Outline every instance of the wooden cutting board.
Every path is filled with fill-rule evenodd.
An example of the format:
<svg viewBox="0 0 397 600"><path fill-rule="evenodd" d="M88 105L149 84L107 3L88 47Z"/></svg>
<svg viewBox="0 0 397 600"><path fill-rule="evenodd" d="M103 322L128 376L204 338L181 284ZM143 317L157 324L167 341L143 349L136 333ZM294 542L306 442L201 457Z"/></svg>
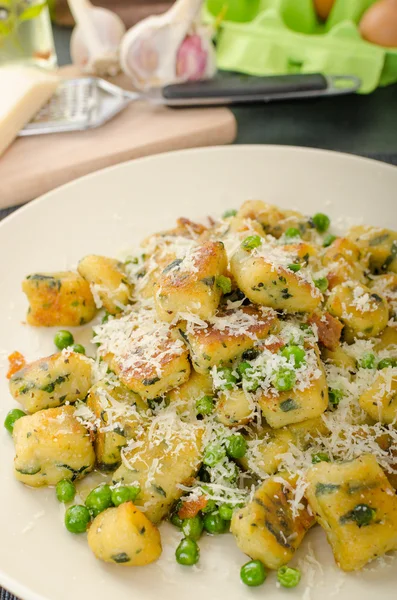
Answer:
<svg viewBox="0 0 397 600"><path fill-rule="evenodd" d="M178 149L232 143L236 135L236 122L231 112L225 108L181 109L175 110L164 107L152 106L148 102L132 102L125 110L108 123L96 129L77 132L18 138L0 159L0 208L21 204L76 178L99 169L135 158ZM74 77L79 74L75 67L69 66L59 70L64 77ZM127 89L131 89L125 76L118 76L111 81Z"/></svg>

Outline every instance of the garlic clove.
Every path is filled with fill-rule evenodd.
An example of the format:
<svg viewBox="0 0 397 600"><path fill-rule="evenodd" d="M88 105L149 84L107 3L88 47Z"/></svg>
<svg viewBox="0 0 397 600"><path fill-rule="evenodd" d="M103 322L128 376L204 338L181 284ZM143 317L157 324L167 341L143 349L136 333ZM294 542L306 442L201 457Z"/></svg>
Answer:
<svg viewBox="0 0 397 600"><path fill-rule="evenodd" d="M108 75L115 75L120 70L119 57L119 46L126 29L123 22L116 14L109 10L92 6L88 0L68 0L77 24L72 33L70 49L72 62L81 67L85 72L103 76Z"/></svg>
<svg viewBox="0 0 397 600"><path fill-rule="evenodd" d="M208 37L196 33L191 35L187 35L178 49L176 57L176 75L178 79L185 81L193 81L212 77L215 73L216 69L215 64L214 47Z"/></svg>

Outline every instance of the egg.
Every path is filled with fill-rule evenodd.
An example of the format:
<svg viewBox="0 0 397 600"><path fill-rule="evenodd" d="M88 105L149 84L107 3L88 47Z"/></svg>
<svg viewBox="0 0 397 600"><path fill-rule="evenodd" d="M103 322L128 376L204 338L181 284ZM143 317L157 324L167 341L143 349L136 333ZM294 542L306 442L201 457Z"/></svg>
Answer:
<svg viewBox="0 0 397 600"><path fill-rule="evenodd" d="M363 16L359 26L360 33L364 39L375 44L387 47L393 47L397 48L397 0L379 0L368 9Z"/></svg>
<svg viewBox="0 0 397 600"><path fill-rule="evenodd" d="M325 21L328 17L335 2L335 0L313 0L315 9L318 16L320 18Z"/></svg>

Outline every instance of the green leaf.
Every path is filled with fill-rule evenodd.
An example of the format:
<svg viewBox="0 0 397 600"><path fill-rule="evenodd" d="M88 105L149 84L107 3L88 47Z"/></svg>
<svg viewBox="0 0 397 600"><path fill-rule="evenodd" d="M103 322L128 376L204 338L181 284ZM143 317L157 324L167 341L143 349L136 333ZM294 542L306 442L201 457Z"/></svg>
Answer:
<svg viewBox="0 0 397 600"><path fill-rule="evenodd" d="M21 22L26 21L37 18L41 13L44 8L45 8L47 4L46 2L42 2L42 3L35 4L25 9L19 16L19 21Z"/></svg>

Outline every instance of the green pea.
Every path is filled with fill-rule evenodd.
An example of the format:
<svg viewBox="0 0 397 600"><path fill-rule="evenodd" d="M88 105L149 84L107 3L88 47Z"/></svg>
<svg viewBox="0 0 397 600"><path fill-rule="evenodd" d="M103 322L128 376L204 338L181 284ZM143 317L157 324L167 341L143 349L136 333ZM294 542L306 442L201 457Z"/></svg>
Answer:
<svg viewBox="0 0 397 600"><path fill-rule="evenodd" d="M317 279L314 280L315 287L316 286L323 294L328 288L329 283L327 278L325 277Z"/></svg>
<svg viewBox="0 0 397 600"><path fill-rule="evenodd" d="M182 565L189 566L193 565L197 563L199 559L199 548L197 543L193 540L189 538L184 538L180 543L177 548L175 554L177 562Z"/></svg>
<svg viewBox="0 0 397 600"><path fill-rule="evenodd" d="M212 499L208 499L207 502L206 506L203 508L202 508L201 512L205 514L208 513L214 512L216 510L217 506L216 502Z"/></svg>
<svg viewBox="0 0 397 600"><path fill-rule="evenodd" d="M359 362L359 366L362 368L369 369L374 369L375 367L375 362L376 358L374 354L372 353L366 352L368 353L363 354Z"/></svg>
<svg viewBox="0 0 397 600"><path fill-rule="evenodd" d="M328 234L324 237L323 242L323 247L328 247L338 238L334 235L332 234Z"/></svg>
<svg viewBox="0 0 397 600"><path fill-rule="evenodd" d="M279 391L290 391L294 387L296 379L295 373L290 369L285 368L281 368L275 375L273 380L273 384L275 388Z"/></svg>
<svg viewBox="0 0 397 600"><path fill-rule="evenodd" d="M255 392L259 388L260 384L259 375L249 362L243 362L236 368L242 378L244 385L244 389L249 392Z"/></svg>
<svg viewBox="0 0 397 600"><path fill-rule="evenodd" d="M227 465L229 471L228 475L224 475L224 477L225 481L230 482L228 483L234 484L237 480L240 474L240 471L238 467L234 462L230 461L229 461Z"/></svg>
<svg viewBox="0 0 397 600"><path fill-rule="evenodd" d="M322 452L319 452L312 455L312 463L315 464L322 462L330 462L330 458L329 457L326 453Z"/></svg>
<svg viewBox="0 0 397 600"><path fill-rule="evenodd" d="M208 533L213 534L221 534L225 532L228 528L228 522L223 519L218 511L214 511L214 512L206 514L204 517L204 528Z"/></svg>
<svg viewBox="0 0 397 600"><path fill-rule="evenodd" d="M226 450L221 444L217 443L210 443L205 449L204 453L203 462L206 466L212 467L222 460L226 455Z"/></svg>
<svg viewBox="0 0 397 600"><path fill-rule="evenodd" d="M252 365L248 362L246 361L242 361L237 367L236 371L237 370L241 377L243 377L245 373L248 369L252 369Z"/></svg>
<svg viewBox="0 0 397 600"><path fill-rule="evenodd" d="M330 220L328 216L322 213L316 213L312 218L311 220L314 226L319 233L323 233L327 231L330 225Z"/></svg>
<svg viewBox="0 0 397 600"><path fill-rule="evenodd" d="M251 587L255 587L263 584L267 577L267 572L262 562L258 560L253 560L248 562L241 567L240 574L241 581L246 585Z"/></svg>
<svg viewBox="0 0 397 600"><path fill-rule="evenodd" d="M112 491L109 485L105 484L106 485L101 485L91 491L87 497L85 503L86 507L90 510L94 517L108 508L112 505Z"/></svg>
<svg viewBox="0 0 397 600"><path fill-rule="evenodd" d="M342 391L337 389L329 388L328 392L329 398L329 404L330 404L335 407L338 406L340 402L343 397L343 393Z"/></svg>
<svg viewBox="0 0 397 600"><path fill-rule="evenodd" d="M204 527L202 518L197 515L197 516L183 520L181 528L183 533L185 537L197 541L200 537Z"/></svg>
<svg viewBox="0 0 397 600"><path fill-rule="evenodd" d="M76 534L85 532L90 521L91 517L89 510L85 506L81 505L75 505L68 508L65 514L65 525L68 531Z"/></svg>
<svg viewBox="0 0 397 600"><path fill-rule="evenodd" d="M26 413L21 410L16 408L9 411L4 421L4 426L11 435L13 432L14 426L16 421L25 416L26 416Z"/></svg>
<svg viewBox="0 0 397 600"><path fill-rule="evenodd" d="M284 232L284 236L291 239L293 238L300 237L300 232L297 228L291 227Z"/></svg>
<svg viewBox="0 0 397 600"><path fill-rule="evenodd" d="M206 395L200 399L196 401L196 410L197 414L206 415L208 415L212 413L214 408L214 398L210 396Z"/></svg>
<svg viewBox="0 0 397 600"><path fill-rule="evenodd" d="M139 485L133 485L129 486L121 486L114 488L111 492L111 501L113 505L117 507L119 505L129 501L134 502L136 498L140 492L140 488Z"/></svg>
<svg viewBox="0 0 397 600"><path fill-rule="evenodd" d="M230 209L226 211L225 211L222 218L227 218L231 217L236 216L237 212L237 210L235 209Z"/></svg>
<svg viewBox="0 0 397 600"><path fill-rule="evenodd" d="M73 352L79 353L82 354L86 354L86 351L84 346L80 344L74 344L72 347Z"/></svg>
<svg viewBox="0 0 397 600"><path fill-rule="evenodd" d="M304 349L295 345L291 345L286 347L281 351L281 355L285 358L290 362L292 362L295 367L299 367L306 362L305 357L306 357L306 353Z"/></svg>
<svg viewBox="0 0 397 600"><path fill-rule="evenodd" d="M262 245L262 238L258 235L251 235L244 239L241 245L243 249L248 250L252 250Z"/></svg>
<svg viewBox="0 0 397 600"><path fill-rule="evenodd" d="M255 393L260 386L260 382L256 379L251 379L245 376L244 381L244 386L246 390L246 391Z"/></svg>
<svg viewBox="0 0 397 600"><path fill-rule="evenodd" d="M277 574L277 578L279 582L283 587L290 588L296 587L299 583L301 578L301 572L297 569L287 566L283 566L278 569Z"/></svg>
<svg viewBox="0 0 397 600"><path fill-rule="evenodd" d="M69 479L65 479L58 482L56 486L56 495L59 502L66 503L70 502L74 499L76 492L75 486L72 481L68 480Z"/></svg>
<svg viewBox="0 0 397 600"><path fill-rule="evenodd" d="M219 508L219 514L222 519L226 521L230 521L233 515L233 509L230 505L226 504L222 504Z"/></svg>
<svg viewBox="0 0 397 600"><path fill-rule="evenodd" d="M381 360L380 360L377 366L377 369L380 370L385 369L383 368L396 367L397 365L397 359L393 358L385 358Z"/></svg>
<svg viewBox="0 0 397 600"><path fill-rule="evenodd" d="M183 521L184 520L180 518L177 512L175 512L171 515L170 520L170 522L176 527L180 529L182 528Z"/></svg>
<svg viewBox="0 0 397 600"><path fill-rule="evenodd" d="M240 459L244 457L246 453L247 449L247 443L244 437L239 433L230 436L225 440L225 444L227 455L231 458L236 459Z"/></svg>
<svg viewBox="0 0 397 600"><path fill-rule="evenodd" d="M358 504L351 512L351 516L354 521L356 521L357 525L360 527L369 525L373 519L375 515L375 510L369 506L365 504Z"/></svg>
<svg viewBox="0 0 397 600"><path fill-rule="evenodd" d="M216 284L221 290L223 294L228 294L230 293L232 288L231 279L228 277L221 275L217 277L216 278Z"/></svg>
<svg viewBox="0 0 397 600"><path fill-rule="evenodd" d="M232 369L227 367L222 367L217 369L217 373L221 380L221 388L224 389L232 389L237 382L237 379L233 373Z"/></svg>
<svg viewBox="0 0 397 600"><path fill-rule="evenodd" d="M302 266L302 265L298 263L293 263L295 264L289 264L287 268L293 272L297 272L301 270Z"/></svg>
<svg viewBox="0 0 397 600"><path fill-rule="evenodd" d="M74 338L71 332L70 332L66 330L60 330L55 334L54 339L55 346L60 350L62 350L70 346L74 343Z"/></svg>

